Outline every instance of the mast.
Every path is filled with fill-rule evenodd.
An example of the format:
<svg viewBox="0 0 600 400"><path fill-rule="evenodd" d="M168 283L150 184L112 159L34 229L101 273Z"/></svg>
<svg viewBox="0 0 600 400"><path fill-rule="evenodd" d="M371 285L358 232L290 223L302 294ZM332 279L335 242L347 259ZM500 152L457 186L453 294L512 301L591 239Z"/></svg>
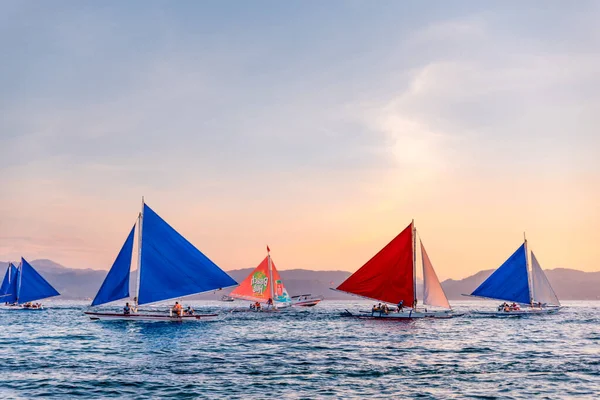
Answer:
<svg viewBox="0 0 600 400"><path fill-rule="evenodd" d="M143 220L144 202L144 198L142 195L142 201L141 210L138 217L138 246L137 273L136 284L135 307L135 311L137 311L139 301L140 283L141 273L142 241L142 234Z"/></svg>
<svg viewBox="0 0 600 400"><path fill-rule="evenodd" d="M19 273L19 280L17 284L17 291L16 302L18 305L19 301L19 298L21 287L23 271L22 268L22 258L21 260L18 267Z"/></svg>
<svg viewBox="0 0 600 400"><path fill-rule="evenodd" d="M417 293L416 286L416 230L414 224L414 218L411 223L412 227L412 236L413 264L413 291L414 297L412 307L416 308Z"/></svg>
<svg viewBox="0 0 600 400"><path fill-rule="evenodd" d="M524 231L524 243L525 249L526 267L528 280L529 292L530 302L530 306L533 306L533 300L532 281L531 283L532 278L532 274L530 273L529 256L526 235Z"/></svg>
<svg viewBox="0 0 600 400"><path fill-rule="evenodd" d="M273 280L272 263L270 255L270 250L268 246L267 245L268 255L268 269L269 275L268 280L269 278L270 292L270 297L272 302L272 306L275 310L276 307L274 297L274 284Z"/></svg>

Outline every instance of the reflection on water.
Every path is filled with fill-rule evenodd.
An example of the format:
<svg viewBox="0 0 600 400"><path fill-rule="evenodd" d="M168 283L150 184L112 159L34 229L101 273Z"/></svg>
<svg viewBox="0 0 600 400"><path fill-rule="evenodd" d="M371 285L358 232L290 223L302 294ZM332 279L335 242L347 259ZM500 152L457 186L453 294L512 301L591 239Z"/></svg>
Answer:
<svg viewBox="0 0 600 400"><path fill-rule="evenodd" d="M224 318L218 322L190 323L91 322L82 313L86 306L84 302L48 301L49 310L36 312L0 310L0 398L21 398L111 397L120 398L261 398L272 397L295 398L395 398L419 396L436 398L480 396L495 396L527 399L543 396L550 398L595 397L600 393L600 313L595 302L571 302L560 314L509 319L465 317L447 320L421 320L405 322L358 320L339 317L343 309L371 308L367 302L324 302L311 309L291 309L277 314L227 313L231 307L245 303L195 303L197 309L223 312ZM458 310L493 308L494 303L453 302Z"/></svg>

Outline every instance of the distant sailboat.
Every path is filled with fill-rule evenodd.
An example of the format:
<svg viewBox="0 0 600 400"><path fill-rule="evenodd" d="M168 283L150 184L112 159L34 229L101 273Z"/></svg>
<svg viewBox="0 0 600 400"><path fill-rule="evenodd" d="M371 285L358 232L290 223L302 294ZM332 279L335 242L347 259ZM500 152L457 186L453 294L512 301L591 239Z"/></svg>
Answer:
<svg viewBox="0 0 600 400"><path fill-rule="evenodd" d="M151 304L235 286L235 281L169 225L142 200L142 209L134 226L131 230L115 261L93 301L91 306L97 306L119 300L129 298L130 274L135 229L137 224L138 235L137 280L133 311L129 314L115 313L85 312L91 319L114 320L177 321L193 321L217 318L216 314L171 315L159 314L137 313L137 306Z"/></svg>
<svg viewBox="0 0 600 400"><path fill-rule="evenodd" d="M506 316L515 316L527 314L544 314L557 312L560 307L560 303L547 278L533 252L531 252L532 265L531 278L529 270L527 240L525 239L523 244L496 270L478 287L469 296L506 301L528 306L524 309L501 305L496 311L474 312L479 315Z"/></svg>
<svg viewBox="0 0 600 400"><path fill-rule="evenodd" d="M31 304L31 302L60 295L49 283L22 257L18 269L10 262L0 290L0 301L4 301L7 305L18 306L23 309L37 310L44 308L39 304Z"/></svg>
<svg viewBox="0 0 600 400"><path fill-rule="evenodd" d="M269 309L276 309L285 308L291 306L291 299L271 258L269 248L267 245L267 256L238 287L233 290L230 294L231 297L239 299L247 300L261 304L268 304L271 298L273 305L261 306L254 310Z"/></svg>
<svg viewBox="0 0 600 400"><path fill-rule="evenodd" d="M413 222L364 265L354 273L334 290L340 291L387 304L393 304L392 308L375 309L354 314L348 311L343 315L364 318L410 319L415 318L449 318L461 315L453 312L422 242L420 244L423 270L424 286L423 304L445 309L439 311L435 310L417 309L416 276L417 254L416 248L417 234ZM401 302L402 306L397 308Z"/></svg>

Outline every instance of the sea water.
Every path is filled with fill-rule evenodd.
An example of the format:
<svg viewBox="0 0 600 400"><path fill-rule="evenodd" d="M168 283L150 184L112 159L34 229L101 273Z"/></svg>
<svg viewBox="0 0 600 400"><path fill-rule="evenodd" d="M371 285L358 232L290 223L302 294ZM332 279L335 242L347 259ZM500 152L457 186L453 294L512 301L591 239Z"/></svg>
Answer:
<svg viewBox="0 0 600 400"><path fill-rule="evenodd" d="M559 314L516 318L463 317L445 320L385 321L344 318L339 315L344 310L370 309L372 302L323 302L314 308L286 310L276 314L228 312L234 307L246 307L247 303L195 302L197 310L222 313L223 318L215 322L192 323L92 321L83 315L87 303L49 300L45 311L0 310L0 399L37 398L179 398L239 399L392 398L600 398L600 302L567 302ZM455 301L457 311L494 308L496 303Z"/></svg>

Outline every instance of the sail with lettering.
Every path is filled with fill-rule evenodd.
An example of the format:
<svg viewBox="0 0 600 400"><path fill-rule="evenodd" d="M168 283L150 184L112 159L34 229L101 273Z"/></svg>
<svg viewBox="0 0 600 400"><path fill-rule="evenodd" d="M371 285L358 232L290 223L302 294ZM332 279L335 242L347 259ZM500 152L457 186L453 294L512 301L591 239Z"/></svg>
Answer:
<svg viewBox="0 0 600 400"><path fill-rule="evenodd" d="M560 306L560 302L549 281L542 269L536 257L533 252L531 252L532 268L531 272L532 288L533 293L532 295L534 302L538 302L543 304L550 305Z"/></svg>
<svg viewBox="0 0 600 400"><path fill-rule="evenodd" d="M239 286L234 289L229 295L234 298L252 301L256 302L265 303L271 298L277 307L287 306L291 304L291 299L285 287L278 271L269 253L257 267L252 271L248 277L241 282Z"/></svg>

